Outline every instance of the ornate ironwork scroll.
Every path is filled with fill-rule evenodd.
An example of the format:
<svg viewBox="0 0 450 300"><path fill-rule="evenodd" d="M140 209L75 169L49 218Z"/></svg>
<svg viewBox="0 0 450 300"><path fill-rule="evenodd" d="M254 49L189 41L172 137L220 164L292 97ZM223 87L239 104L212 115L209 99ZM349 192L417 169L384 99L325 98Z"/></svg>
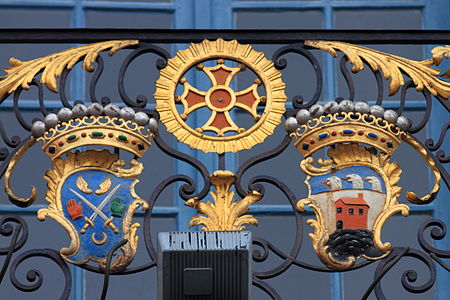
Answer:
<svg viewBox="0 0 450 300"><path fill-rule="evenodd" d="M0 234L11 241L8 247L0 248L0 255L5 257L0 274L0 283L9 268L12 284L21 291L32 292L42 287L43 273L32 270L27 285L16 279L16 267L31 257L45 257L57 263L64 275L65 285L60 298L70 297L71 277L67 261L88 271L105 274L101 298L106 298L110 274L123 275L140 272L157 266L156 250L151 237L153 210L161 194L172 184L180 183L177 199L198 213L188 224L206 230L241 230L260 221L250 208L266 200L265 186L272 186L285 197L278 200L292 209L296 226L293 246L287 253L264 237L254 237L253 261L262 265L273 255L282 261L277 265L253 272L253 284L273 299L281 299L279 292L266 281L296 267L318 272L353 271L378 261L374 277L362 298L366 299L373 291L378 299L386 299L382 287L382 277L405 256L415 259L426 265L430 275L425 284L414 286L416 271L408 270L401 279L406 292L423 293L430 289L436 281L436 266L450 271L445 259L450 257L449 251L432 246L425 234L431 227L430 236L435 241L446 237L446 224L440 220L427 220L419 229L419 249L405 248L381 239L383 225L393 214L409 215L409 205L399 203L402 188L399 184L402 168L390 158L401 143L409 144L424 159L434 177L434 183L428 194L421 196L409 191L404 195L411 204L427 204L435 199L443 182L448 189L450 177L444 165L450 162L444 148L449 123L444 124L438 140L421 141L414 135L427 125L433 109L442 109L449 113L450 72L435 69L450 53L449 45L433 48L430 59L416 61L344 42L309 40L283 46L275 52L271 61L251 46L218 38L192 44L172 57L163 48L135 40L111 41L85 45L29 61L10 59L11 67L0 81L0 105L11 95L15 115L19 125L32 135L23 137L10 136L5 124L0 120L0 135L4 145L0 150L0 174L4 177L6 193L12 203L20 207L32 206L38 191L33 187L28 197L19 196L12 189L11 180L15 166L35 142L42 142L42 149L52 160L52 168L46 172L48 207L39 210L36 217L41 220L51 217L63 226L70 238L69 246L60 250L34 249L19 253L28 238L27 222L17 216L5 216L0 221ZM277 158L288 149L292 141L301 156L300 168L307 176L304 188L310 191L306 199L299 199L289 186L270 174L260 174L244 182L244 175L254 166ZM151 154L155 147L175 160L186 162L200 174L194 178L179 173L161 179L151 195L141 199L133 190L144 167L139 158ZM159 75L153 97L139 96L132 100L126 91L126 73L132 62L148 52L159 57L154 70ZM283 71L289 63L283 56L290 53L305 58L313 68L316 81L312 97L306 101L302 95L290 95L291 105L287 102ZM315 54L323 50L340 59L338 66L348 86L349 96L319 102L323 89L322 69ZM111 56L118 50L129 52L120 68L117 85L121 102L112 102L108 96L100 97L96 92L105 62L101 52L108 51ZM287 133L274 148L241 163L236 173L226 169L226 153L235 153L263 143L283 121ZM66 95L67 78L76 64L81 63L85 71L92 73L88 100L71 101ZM218 154L219 168L211 171L197 159L170 146L160 133L163 127L180 142L197 150ZM373 72L378 91L371 104L357 100L352 76L366 67ZM306 221L314 230L310 235L313 246L324 266L311 264L299 258L303 237L303 213L310 208L316 217ZM407 91L414 88L423 97L426 107L421 120L409 120L404 114ZM22 93L31 87L36 89L41 119L27 120L20 107ZM137 231L141 225L148 262L138 266L130 265L138 250ZM56 113L45 106L43 88L59 94L61 106ZM384 109L384 80L389 80L389 95L398 97L398 109ZM242 89L235 83L244 71L250 73L252 81ZM205 75L210 87L200 89L193 79ZM236 117L237 111L249 116L252 124L242 125ZM144 223L133 222L133 215L140 207L144 212ZM135 157L127 163L119 158L119 149L130 153Z"/></svg>

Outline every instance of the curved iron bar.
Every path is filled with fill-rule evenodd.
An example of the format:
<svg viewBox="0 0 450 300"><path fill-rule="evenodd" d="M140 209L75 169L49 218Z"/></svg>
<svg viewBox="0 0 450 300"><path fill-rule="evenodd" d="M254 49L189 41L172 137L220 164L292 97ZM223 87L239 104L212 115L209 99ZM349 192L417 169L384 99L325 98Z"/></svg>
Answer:
<svg viewBox="0 0 450 300"><path fill-rule="evenodd" d="M69 267L65 261L61 257L58 251L51 249L34 249L23 252L15 258L11 265L10 270L10 279L13 285L19 290L25 292L31 292L35 291L41 287L43 282L43 276L40 270L33 269L29 270L26 277L28 282L31 284L26 284L22 283L17 279L16 274L17 269L20 264L26 260L33 257L44 257L54 261L57 265L62 271L64 276L65 283L64 288L59 299L68 299L69 297L72 285L72 275Z"/></svg>
<svg viewBox="0 0 450 300"><path fill-rule="evenodd" d="M21 143L21 139L19 136L15 135L10 138L12 139L8 138L8 137L5 130L5 126L4 126L2 121L0 119L0 135L3 141L7 146L11 148L15 148Z"/></svg>
<svg viewBox="0 0 450 300"><path fill-rule="evenodd" d="M170 184L182 181L187 183L179 187L179 192L180 196L184 193L189 193L193 194L196 190L196 186L195 181L191 178L185 175L174 175L167 178L160 183L155 189L150 197L149 202L149 209L145 212L144 219L144 239L146 248L149 255L152 260L156 263L157 253L153 245L151 234L151 221L152 211L155 204L158 198L165 188L169 186Z"/></svg>
<svg viewBox="0 0 450 300"><path fill-rule="evenodd" d="M417 272L414 270L409 270L405 271L402 275L401 280L402 285L405 290L411 293L423 293L427 291L434 285L436 278L436 268L433 262L426 253L415 249L410 249L401 257L411 257L419 260L425 264L429 270L430 276L429 280L423 284L419 286L413 286L409 283L415 282L417 279ZM390 255L380 261L375 271L374 278L376 278L386 269L386 265L397 257L398 253L404 249L402 248L394 248ZM381 287L381 283L379 281L375 288L375 294L378 299L386 300L387 299Z"/></svg>
<svg viewBox="0 0 450 300"><path fill-rule="evenodd" d="M276 146L272 149L253 157L249 159L239 166L239 168L236 174L237 180L236 178L235 187L237 192L241 197L245 197L246 191L242 187L241 180L244 173L253 166L261 162L266 161L279 155L287 148L291 141L291 137L287 134L284 139Z"/></svg>
<svg viewBox="0 0 450 300"><path fill-rule="evenodd" d="M97 103L101 102L96 98L96 88L101 75L102 75L104 68L104 64L103 59L99 54L96 59L97 67L96 67L91 79L90 83L89 90L90 99L92 103ZM103 102L102 105L106 105Z"/></svg>
<svg viewBox="0 0 450 300"><path fill-rule="evenodd" d="M298 255L301 248L303 237L303 219L301 215L295 211L295 206L297 199L294 193L283 183L274 177L268 176L258 176L249 181L249 189L257 191L264 195L264 187L260 183L266 183L271 184L280 190L288 199L293 210L296 223L296 232L294 245L284 261L278 266L268 271L262 272L253 272L253 276L262 279L272 278L284 272L291 266L293 261ZM253 250L254 261L261 262L267 259L268 254L261 255L258 250ZM259 243L264 243L264 239L254 239ZM269 247L262 247L266 250Z"/></svg>
<svg viewBox="0 0 450 300"><path fill-rule="evenodd" d="M337 271L332 269L331 269L320 266L317 266L302 262L287 255L281 250L271 243L263 239L257 239L259 240L254 240L254 244L264 248L264 255L259 254L258 260L266 260L269 254L269 250L282 259L292 259L292 264L305 269L326 273L332 273ZM359 269L373 263L375 261L367 260L363 261L363 262L356 264L350 268L345 270L344 270L338 272L347 272ZM254 260L257 261L257 260L254 255Z"/></svg>
<svg viewBox="0 0 450 300"><path fill-rule="evenodd" d="M340 70L347 84L349 92L349 99L354 101L355 97L355 86L352 77L351 72L347 68L348 57L345 54L340 61ZM375 78L377 85L377 97L376 104L381 105L383 101L384 93L384 89L383 76L379 70L375 71L369 68L373 74ZM361 58L365 65L368 65L367 61Z"/></svg>
<svg viewBox="0 0 450 300"><path fill-rule="evenodd" d="M425 146L431 151L436 151L442 144L445 138L447 132L450 127L450 122L447 122L443 127L442 129L437 143L435 145L433 139L430 138L425 141ZM436 157L440 162L445 163L449 163L450 161L450 156L446 156L446 152L442 149L436 152Z"/></svg>
<svg viewBox="0 0 450 300"><path fill-rule="evenodd" d="M21 126L27 131L31 131L31 127L32 125L28 123L22 115L22 113L20 110L19 106L19 102L20 96L24 90L20 85L14 93L13 98L13 110L15 114L16 118ZM32 85L37 86L39 91L38 94L39 100L40 110L44 115L48 112L46 111L43 96L43 89L41 83L38 82L37 79L33 79L31 83L29 84Z"/></svg>
<svg viewBox="0 0 450 300"><path fill-rule="evenodd" d="M106 258L103 286L101 295L100 299L102 300L106 299L107 292L109 284L110 268L112 258L115 252L121 247L125 245L128 241L127 239L123 239L112 247L111 248L108 252Z"/></svg>
<svg viewBox="0 0 450 300"><path fill-rule="evenodd" d="M450 127L450 122L447 122L442 128L439 138L437 143L435 144L433 139L430 138L426 140L424 144L425 144L426 148L427 148L431 151L436 151L442 144L445 138L446 134L446 133Z"/></svg>
<svg viewBox="0 0 450 300"><path fill-rule="evenodd" d="M159 134L156 134L154 138L155 144L165 153L170 156L185 162L189 164L196 169L202 176L204 185L202 190L196 195L192 195L193 192L185 185L185 188L181 189L180 187L180 196L183 200L187 200L195 197L199 199L203 199L208 193L210 188L209 174L208 170L205 165L195 158L172 148L168 145L164 141Z"/></svg>
<svg viewBox="0 0 450 300"><path fill-rule="evenodd" d="M400 104L398 110L397 108L397 112L399 115L403 113L404 111L406 100L407 90L413 87L415 88L414 82L411 80L410 80L403 85L402 85L400 93Z"/></svg>
<svg viewBox="0 0 450 300"><path fill-rule="evenodd" d="M6 160L8 158L9 154L9 150L6 148L2 147L1 149L0 147L0 162ZM1 170L1 166L0 168Z"/></svg>
<svg viewBox="0 0 450 300"><path fill-rule="evenodd" d="M66 90L67 78L70 72L71 71L66 68L64 68L61 74L59 84L59 92L60 100L64 107L66 107L72 109L73 107L70 103L66 95Z"/></svg>
<svg viewBox="0 0 450 300"><path fill-rule="evenodd" d="M0 98L0 105L11 95L7 93L1 97Z"/></svg>
<svg viewBox="0 0 450 300"><path fill-rule="evenodd" d="M448 188L450 188L450 176L446 169L438 159L432 154L430 150L425 147L425 145L416 138L413 136L411 136L417 143L427 151L428 156L432 158L435 164L441 175L441 176Z"/></svg>
<svg viewBox="0 0 450 300"><path fill-rule="evenodd" d="M279 300L283 299L281 297L276 290L267 283L259 279L254 277L252 280L252 284L257 287L263 291L268 295L274 300Z"/></svg>
<svg viewBox="0 0 450 300"><path fill-rule="evenodd" d="M425 231L427 228L434 227L430 231L430 235L433 240L440 240L445 237L447 233L447 229L446 225L442 220L436 219L430 219L421 224L418 231L418 240L421 247L426 251L430 253L433 253L440 257L446 258L450 258L450 250L441 250L434 247L427 242L424 236Z"/></svg>
<svg viewBox="0 0 450 300"><path fill-rule="evenodd" d="M434 253L430 253L430 257L433 259L442 267L447 271L450 272L450 266L448 265Z"/></svg>
<svg viewBox="0 0 450 300"><path fill-rule="evenodd" d="M109 274L114 276L117 275L126 275L138 273L147 270L156 266L156 261L152 261L150 262L140 266L134 267L127 267L126 269L115 273ZM84 264L80 265L76 265L79 267L87 271L99 274L104 274L103 270L97 266L95 266L87 264Z"/></svg>
<svg viewBox="0 0 450 300"><path fill-rule="evenodd" d="M427 90L425 89L421 91L421 92L425 99L427 105L426 106L426 110L423 117L420 121L416 126L412 126L408 131L408 132L413 134L416 133L421 130L425 127L429 119L431 114L432 104L432 100L431 93ZM415 87L411 80L403 87L402 86L401 95L400 106L398 110L399 115L400 114L402 113L404 109L404 105L406 101L406 93L408 89Z"/></svg>
<svg viewBox="0 0 450 300"><path fill-rule="evenodd" d="M347 56L342 56L340 60L340 70L347 84L347 85L349 92L349 97L348 99L353 101L355 96L355 90L353 80L349 71L346 67L348 60Z"/></svg>
<svg viewBox="0 0 450 300"><path fill-rule="evenodd" d="M19 222L15 229L13 234L9 248L7 251L5 259L2 267L0 271L0 285L3 280L5 274L11 260L13 252L18 248L17 246L17 242L19 235L19 234L22 229L22 224L20 223Z"/></svg>
<svg viewBox="0 0 450 300"><path fill-rule="evenodd" d="M448 98L445 98L439 95L435 96L435 98L445 107L448 112L450 112L450 101L448 101Z"/></svg>
<svg viewBox="0 0 450 300"><path fill-rule="evenodd" d="M153 53L163 58L156 61L158 70L164 68L167 64L168 59L171 55L164 49L155 45L147 44L143 44L128 55L122 64L119 72L118 83L119 93L121 98L126 105L134 107L145 107L147 103L148 99L143 95L139 95L134 102L127 94L124 85L124 78L127 70L130 64L138 57L144 54L149 53Z"/></svg>
<svg viewBox="0 0 450 300"><path fill-rule="evenodd" d="M25 220L18 216L8 215L0 218L0 235L7 237L14 233L20 225L20 230L22 234L20 238L16 237L16 241L14 247L11 246L7 247L0 248L0 255L4 255L8 253L12 249L13 252L20 250L24 245L28 239L28 226ZM15 229L10 223L14 223L17 224Z"/></svg>
<svg viewBox="0 0 450 300"><path fill-rule="evenodd" d="M384 276L409 250L409 247L407 247L402 250L391 260L386 264L384 266L380 273L377 274L374 278L374 279L362 297L361 300L366 300L369 296L375 287L381 280Z"/></svg>
<svg viewBox="0 0 450 300"><path fill-rule="evenodd" d="M320 96L322 92L323 85L323 81L321 68L319 63L313 54L302 44L294 44L279 48L273 55L272 60L276 69L282 70L286 68L287 64L287 59L280 59L280 57L286 54L291 53L295 53L300 55L306 58L311 64L314 70L316 77L316 88L313 97L308 101L304 105L304 100L302 96L298 95L293 97L292 102L294 108L299 109L306 108L314 104L318 101Z"/></svg>
<svg viewBox="0 0 450 300"><path fill-rule="evenodd" d="M443 150L439 150L436 154L437 159L441 162L444 163L449 163L450 161L450 156L446 156L445 151Z"/></svg>
<svg viewBox="0 0 450 300"><path fill-rule="evenodd" d="M384 85L383 76L381 72L382 71L376 70L378 71L372 71L376 79L378 92L377 96L376 105L381 105L383 101L384 95Z"/></svg>
<svg viewBox="0 0 450 300"><path fill-rule="evenodd" d="M31 137L29 135L28 137L20 142L14 149L15 150L11 152L11 154L7 148L0 148L0 161L3 161L1 165L0 166L0 179L4 174L7 168L10 161L17 151L19 151L22 147L24 145L29 141ZM0 124L1 126L1 122L0 120Z"/></svg>

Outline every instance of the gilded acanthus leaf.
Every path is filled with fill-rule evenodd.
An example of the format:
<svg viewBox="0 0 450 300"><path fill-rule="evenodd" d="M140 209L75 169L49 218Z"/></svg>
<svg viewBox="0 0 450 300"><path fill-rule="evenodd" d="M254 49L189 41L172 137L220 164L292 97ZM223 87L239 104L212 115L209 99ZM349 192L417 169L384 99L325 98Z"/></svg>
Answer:
<svg viewBox="0 0 450 300"><path fill-rule="evenodd" d="M239 230L245 229L245 224L257 225L258 221L251 215L245 214L248 210L251 204L261 199L262 195L255 191L249 191L245 197L241 201L234 200L234 192L229 190L236 180L236 176L230 171L216 171L210 176L210 180L216 191L210 193L215 203L209 201L203 202L196 198L189 199L185 205L192 207L205 216L194 216L189 223L189 226L204 225L203 230L208 231Z"/></svg>
<svg viewBox="0 0 450 300"><path fill-rule="evenodd" d="M37 74L43 70L40 82L47 86L48 89L54 92L58 92L56 79L60 76L65 69L70 70L79 61L84 58L83 65L83 69L90 72L94 70L92 63L96 60L99 54L108 48L110 57L119 50L126 47L140 43L136 40L115 40L85 45L73 48L29 61L21 61L15 58L10 58L9 63L12 67L3 69L7 73L0 82L0 98L7 94L11 94L20 86L25 89L29 89L29 84Z"/></svg>
<svg viewBox="0 0 450 300"><path fill-rule="evenodd" d="M306 40L305 45L323 50L329 52L333 57L337 57L337 50L342 52L348 59L352 65L353 63L352 72L356 73L360 71L364 68L363 60L370 66L373 71L381 71L386 79L390 79L389 91L389 95L393 95L397 93L400 87L405 84L402 72L408 75L414 82L417 92L426 89L434 95L439 95L445 98L450 98L450 83L439 79L440 70L429 67L433 64L440 63L443 57L448 57L450 51L448 47L438 47L433 50L433 59L420 62L408 59L398 56L359 46L337 41L322 41ZM441 77L449 75L445 73Z"/></svg>
<svg viewBox="0 0 450 300"><path fill-rule="evenodd" d="M445 45L447 46L441 46L433 48L431 52L433 56L432 60L431 58L431 62L428 60L424 61L424 63L430 66L430 65L434 65L439 66L442 61L443 58L450 58L450 45ZM438 76L445 78L450 78L450 67L447 71L440 75Z"/></svg>

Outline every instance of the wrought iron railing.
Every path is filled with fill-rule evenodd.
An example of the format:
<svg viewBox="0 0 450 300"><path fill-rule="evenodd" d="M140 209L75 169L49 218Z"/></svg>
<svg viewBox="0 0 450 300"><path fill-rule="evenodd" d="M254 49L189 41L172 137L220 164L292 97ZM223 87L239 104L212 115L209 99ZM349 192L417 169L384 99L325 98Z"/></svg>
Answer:
<svg viewBox="0 0 450 300"><path fill-rule="evenodd" d="M366 300L373 291L378 299L386 299L380 283L384 275L404 256L422 261L429 270L430 278L423 285L413 285L418 273L413 270L406 271L401 278L402 287L411 293L424 293L436 283L436 268L450 269L444 260L450 257L450 250L441 250L430 244L428 239L439 240L446 236L446 225L442 220L430 219L421 225L418 233L419 249L392 246L380 241L381 228L388 217L397 212L408 215L409 207L396 201L401 189L397 185L401 170L398 165L389 162L390 153L403 141L413 146L427 162L435 178L434 186L428 195L422 197L407 192L409 202L426 205L436 197L442 179L444 190L450 186L450 177L445 166L450 160L443 147L450 122L443 122L439 139L422 141L414 135L423 130L435 110L449 112L450 84L433 67L450 55L450 47L436 47L429 60L414 61L350 44L398 44L437 45L450 43L450 31L389 31L267 30L146 30L104 29L0 29L0 43L99 43L32 62L10 61L13 67L0 82L0 104L10 97L17 124L33 134L29 136L11 136L0 119L0 132L4 146L0 150L0 173L5 179L8 196L14 204L23 207L30 205L34 199L17 197L9 186L11 172L25 150L38 140L43 141L46 153L56 162L59 149L51 150L53 137L69 128L107 124L115 115L104 112L97 115L91 111L80 121L66 120L66 125L56 125L61 118L51 125L26 118L20 105L22 92L30 85L37 87L36 99L43 118L51 113L44 100L43 91L45 87L58 93L60 105L72 111L77 104L101 103L102 109L112 102L110 98L97 96L97 85L105 63L100 53L110 49L129 52L119 71L117 85L121 100L119 107L127 106L146 115L142 124L143 138L137 141L140 150L104 140L97 144L129 150L139 158L151 142L166 155L189 164L198 171L201 182L185 174L175 174L161 180L151 195L142 195L147 201L142 227L148 262L140 266L114 265L114 253L130 244L131 234L111 247L98 265L92 261L75 262L81 269L105 275L101 298L106 298L110 275L128 275L157 267L157 252L150 230L153 209L163 191L174 183L182 183L178 192L179 198L202 215L191 218L190 225L201 225L207 230L242 230L245 225L258 223L256 217L245 214L255 201L264 201L265 185L272 185L282 192L295 217L296 230L295 241L290 251L285 252L264 237L254 237L253 262L260 265L271 256L280 257L281 263L267 271L253 271L253 284L274 299L281 299L280 294L266 281L283 273L290 268L303 268L315 272L346 272L365 267L374 262L378 263L373 279L362 298ZM287 149L293 140L305 158L301 169L311 178L325 174L337 175L344 166L361 166L361 161L381 169L385 186L378 189L381 194L387 195L372 227L367 224L358 229L369 229L367 245L353 235L355 227L349 229L343 249L330 231L321 202L311 190L308 199L300 200L286 184L269 174L260 174L243 183L243 175L255 165L277 157ZM54 261L62 271L65 281L61 299L69 298L72 278L68 262L71 257L66 250L40 249L21 251L28 239L28 224L21 216L8 215L1 218L0 235L9 238L9 245L0 249L0 255L4 257L0 278L0 283L9 269L11 283L20 291L33 292L40 288L44 279L40 270L29 270L26 284L16 277L17 266L32 257L44 257ZM154 97L137 96L135 100L127 94L124 80L129 64L147 52L159 56L154 72L161 72ZM281 75L289 62L283 57L288 54L297 54L311 63L316 83L312 98L285 94ZM337 97L337 103L314 107L322 98L324 80L317 54L321 50L335 55L342 53L337 66L347 85L351 108L345 107L345 98ZM395 115L381 114L362 102L355 109L355 85L349 65L354 73L366 68L373 72L378 91L372 104L393 109ZM236 174L226 170L228 163L225 153L241 151L263 142L283 121L288 134L274 148L239 164ZM89 97L83 102L75 102L66 95L66 84L73 65L83 61L85 70L94 72L89 85ZM303 237L303 213L308 206L314 211L312 240L314 248L325 266L315 265L299 259ZM179 141L197 149L217 154L217 171L211 173L202 161L169 145L159 133L167 128ZM418 120L399 119L408 103L407 92L415 88L424 101L422 117ZM234 92L231 77L242 70L236 63L244 64L253 71L257 78L250 90ZM195 65L209 76L213 84L208 92L191 87L184 74ZM226 108L229 102L254 116L255 125L243 129L234 125L232 108ZM213 115L205 124L193 124L201 128L190 128L189 113L195 113L197 106L207 107ZM185 42L199 43L174 57L154 43L172 44ZM241 43L260 44L283 44L270 59ZM47 194L50 208L38 211L39 219L65 212L62 208L52 210L51 205L58 206L56 197ZM328 158L313 167L312 154L324 144L331 146ZM57 137L61 147L66 147L77 135ZM389 92L398 101L385 101L385 78L389 84ZM202 200L213 190L215 207ZM99 135L114 134L105 127L99 127ZM110 126L121 126L127 122L119 117ZM213 74L218 69L228 74L224 78ZM242 200L234 202L233 187ZM176 95L178 84L184 88L185 93ZM258 85L265 87L265 95L259 95ZM213 99L211 95L218 91L222 94ZM125 135L118 140L126 141L131 137ZM339 179L340 189L347 183ZM218 60L216 66L211 66L213 58ZM137 129L131 125L125 130L132 131ZM345 229L333 224L336 231ZM197 98L188 98L191 91ZM424 237L430 227L430 237ZM250 97L244 91L253 91ZM76 147L60 151L68 152ZM352 158L350 152L358 153Z"/></svg>

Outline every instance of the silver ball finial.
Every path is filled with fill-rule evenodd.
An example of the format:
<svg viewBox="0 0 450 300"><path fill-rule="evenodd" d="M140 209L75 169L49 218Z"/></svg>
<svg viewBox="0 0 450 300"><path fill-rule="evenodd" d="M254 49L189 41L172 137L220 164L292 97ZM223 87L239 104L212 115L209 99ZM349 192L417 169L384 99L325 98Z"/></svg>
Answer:
<svg viewBox="0 0 450 300"><path fill-rule="evenodd" d="M297 120L299 124L306 124L309 119L310 119L310 115L309 111L305 109L302 109L298 111L296 115L296 120Z"/></svg>
<svg viewBox="0 0 450 300"><path fill-rule="evenodd" d="M36 138L40 137L44 134L46 130L46 126L45 126L44 122L40 121L37 121L33 123L31 130L32 136Z"/></svg>
<svg viewBox="0 0 450 300"><path fill-rule="evenodd" d="M56 114L52 113L51 113L47 115L46 116L44 121L45 125L45 126L47 130L56 126L59 122L58 116Z"/></svg>
<svg viewBox="0 0 450 300"><path fill-rule="evenodd" d="M125 107L120 110L120 117L125 120L133 120L135 115L135 111L131 108L129 107Z"/></svg>
<svg viewBox="0 0 450 300"><path fill-rule="evenodd" d="M294 132L297 129L298 123L295 117L290 117L286 119L285 124L285 128L288 133Z"/></svg>

